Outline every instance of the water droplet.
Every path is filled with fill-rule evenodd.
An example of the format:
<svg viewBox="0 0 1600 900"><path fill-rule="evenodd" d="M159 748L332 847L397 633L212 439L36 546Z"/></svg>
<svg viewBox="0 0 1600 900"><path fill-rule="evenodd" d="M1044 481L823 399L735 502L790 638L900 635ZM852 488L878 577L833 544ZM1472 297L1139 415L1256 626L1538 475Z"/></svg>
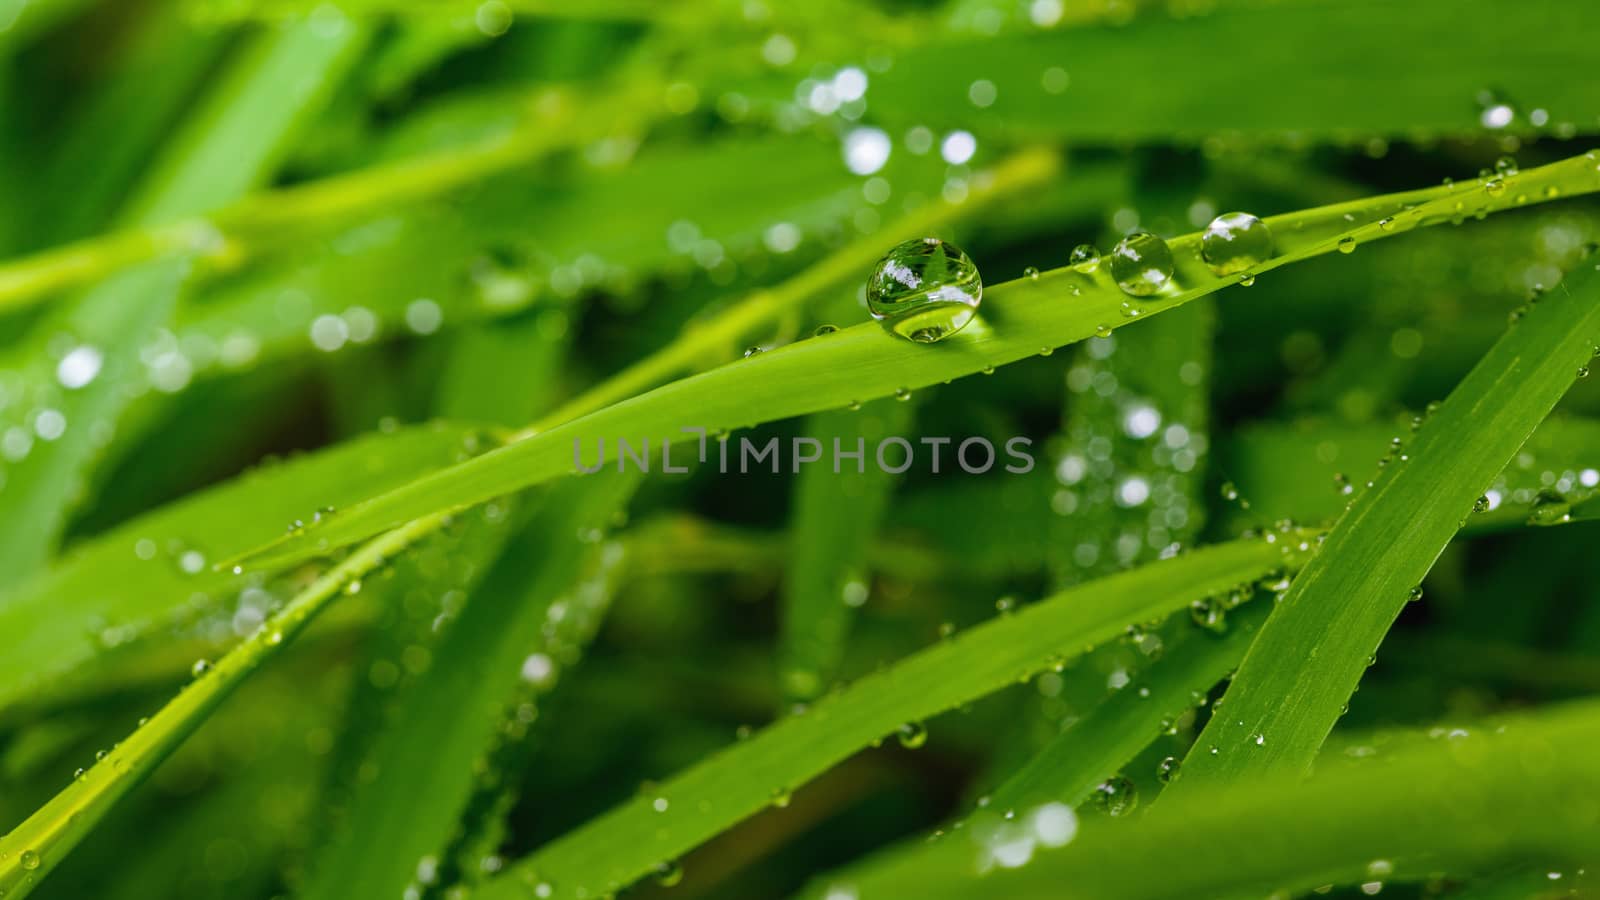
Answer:
<svg viewBox="0 0 1600 900"><path fill-rule="evenodd" d="M934 237L902 242L885 255L869 279L866 292L868 308L874 318L885 321L897 334L917 342L932 343L957 332L972 320L981 300L982 286L978 270L967 255L954 245Z"/></svg>
<svg viewBox="0 0 1600 900"><path fill-rule="evenodd" d="M1134 296L1148 296L1158 293L1170 282L1174 271L1174 260L1170 249L1164 240L1150 232L1138 231L1127 236L1112 249L1109 261L1112 277L1123 291Z"/></svg>
<svg viewBox="0 0 1600 900"><path fill-rule="evenodd" d="M1121 817L1129 814L1137 807L1138 793L1136 785L1128 778L1121 776L1114 776L1096 787L1094 796L1097 805L1109 815L1113 817Z"/></svg>
<svg viewBox="0 0 1600 900"><path fill-rule="evenodd" d="M682 882L684 873L681 864L676 861L667 861L656 864L653 873L657 883L664 887L672 887Z"/></svg>
<svg viewBox="0 0 1600 900"><path fill-rule="evenodd" d="M1353 253L1356 248L1356 241L1353 236L1347 235L1340 238L1337 244L1337 248L1340 253L1347 254Z"/></svg>
<svg viewBox="0 0 1600 900"><path fill-rule="evenodd" d="M211 670L211 663L205 659L198 659L191 665L190 672L192 676L197 678L202 676Z"/></svg>
<svg viewBox="0 0 1600 900"><path fill-rule="evenodd" d="M780 787L775 789L771 792L770 799L773 806L781 809L789 806L792 799L792 792L786 788Z"/></svg>
<svg viewBox="0 0 1600 900"><path fill-rule="evenodd" d="M1091 244L1084 243L1074 247L1069 256L1069 264L1080 272L1089 273L1093 272L1098 268L1101 258L1098 249Z"/></svg>
<svg viewBox="0 0 1600 900"><path fill-rule="evenodd" d="M912 396L912 392L906 388L902 387L897 389L894 396L897 401L906 402L910 400Z"/></svg>
<svg viewBox="0 0 1600 900"><path fill-rule="evenodd" d="M751 358L763 352L763 348L758 345L747 348L742 354L744 358Z"/></svg>
<svg viewBox="0 0 1600 900"><path fill-rule="evenodd" d="M927 741L928 733L925 725L919 722L908 722L898 728L896 734L898 741L902 746L908 749L916 749L922 747Z"/></svg>
<svg viewBox="0 0 1600 900"><path fill-rule="evenodd" d="M1225 605L1213 597L1191 602L1190 609L1191 620L1197 625L1218 634L1226 632L1227 627Z"/></svg>
<svg viewBox="0 0 1600 900"><path fill-rule="evenodd" d="M1509 177L1515 175L1519 172L1519 166L1515 159L1509 156L1501 156L1495 162L1495 170L1501 177Z"/></svg>
<svg viewBox="0 0 1600 900"><path fill-rule="evenodd" d="M1164 784L1170 783L1177 775L1181 765L1181 761L1172 755L1161 760L1157 767L1157 779Z"/></svg>
<svg viewBox="0 0 1600 900"><path fill-rule="evenodd" d="M1269 228L1261 219L1247 212L1232 212L1214 217L1201 236L1201 257L1212 272L1220 276L1241 272L1260 264L1270 257L1273 251L1273 239Z"/></svg>
<svg viewBox="0 0 1600 900"><path fill-rule="evenodd" d="M22 851L19 857L20 864L23 869L31 871L39 868L41 861L39 855L36 851L30 849Z"/></svg>
<svg viewBox="0 0 1600 900"><path fill-rule="evenodd" d="M1230 481L1222 484L1220 489L1220 493L1223 499L1230 501L1236 501L1239 497L1239 492L1236 486Z"/></svg>
<svg viewBox="0 0 1600 900"><path fill-rule="evenodd" d="M1417 602L1421 600L1424 594L1423 586L1417 585L1412 588L1408 595L1408 602Z"/></svg>
<svg viewBox="0 0 1600 900"><path fill-rule="evenodd" d="M1386 232L1392 232L1396 226L1396 220L1392 217L1384 217L1378 221L1379 228Z"/></svg>
<svg viewBox="0 0 1600 900"><path fill-rule="evenodd" d="M1029 266L1024 269L1023 274L1024 277L1030 280L1037 281L1040 276L1040 271L1037 267Z"/></svg>
<svg viewBox="0 0 1600 900"><path fill-rule="evenodd" d="M1504 194L1505 190L1505 183L1503 179L1498 177L1493 177L1484 182L1484 191L1489 195L1493 197L1498 197Z"/></svg>

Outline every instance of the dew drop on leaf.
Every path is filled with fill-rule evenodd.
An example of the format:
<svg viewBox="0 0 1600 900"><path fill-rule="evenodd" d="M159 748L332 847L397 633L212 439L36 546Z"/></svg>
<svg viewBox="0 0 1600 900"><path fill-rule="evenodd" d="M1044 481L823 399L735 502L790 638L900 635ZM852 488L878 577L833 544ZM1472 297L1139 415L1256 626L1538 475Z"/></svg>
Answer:
<svg viewBox="0 0 1600 900"><path fill-rule="evenodd" d="M1273 240L1267 224L1257 217L1247 212L1233 212L1220 215L1213 219L1202 234L1201 243L1202 259L1214 274L1221 276L1242 272L1260 264L1272 256Z"/></svg>
<svg viewBox="0 0 1600 900"><path fill-rule="evenodd" d="M1168 756L1161 760L1157 767L1157 779L1164 784L1170 783L1178 775L1181 763L1177 757Z"/></svg>
<svg viewBox="0 0 1600 900"><path fill-rule="evenodd" d="M926 743L928 735L926 726L919 722L909 722L900 726L897 730L897 738L900 744L908 749L916 749L921 747Z"/></svg>
<svg viewBox="0 0 1600 900"><path fill-rule="evenodd" d="M656 865L653 872L656 882L663 887L672 887L680 883L683 879L684 873L681 864L676 861L666 861Z"/></svg>
<svg viewBox="0 0 1600 900"><path fill-rule="evenodd" d="M1084 243L1074 247L1069 256L1069 264L1081 272L1090 273L1097 269L1101 258L1098 249L1091 244Z"/></svg>
<svg viewBox="0 0 1600 900"><path fill-rule="evenodd" d="M1137 231L1127 236L1114 247L1109 256L1110 273L1117 284L1125 293L1134 296L1148 296L1158 293L1171 281L1174 270L1174 260L1171 250L1163 239L1149 232Z"/></svg>
<svg viewBox="0 0 1600 900"><path fill-rule="evenodd" d="M922 238L904 242L891 249L880 261L868 281L866 296L869 311L874 318L884 321L897 334L922 344L944 339L967 325L974 317L982 296L982 284L978 269L966 254L954 245L936 238Z"/></svg>
<svg viewBox="0 0 1600 900"><path fill-rule="evenodd" d="M1114 776L1096 787L1094 797L1096 804L1109 815L1113 817L1120 817L1128 815L1138 806L1138 791L1136 785L1128 778L1121 776Z"/></svg>

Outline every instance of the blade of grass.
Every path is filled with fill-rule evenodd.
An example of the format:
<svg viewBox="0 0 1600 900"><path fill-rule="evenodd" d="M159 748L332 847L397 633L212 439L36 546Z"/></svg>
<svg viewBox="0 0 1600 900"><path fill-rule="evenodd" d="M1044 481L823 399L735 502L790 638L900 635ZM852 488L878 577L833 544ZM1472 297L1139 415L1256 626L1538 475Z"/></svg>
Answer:
<svg viewBox="0 0 1600 900"><path fill-rule="evenodd" d="M1172 241L1177 271L1167 294L1135 307L1112 283L1104 265L1092 275L1064 269L990 288L981 316L955 337L931 346L914 344L871 322L783 347L612 404L572 422L561 418L613 401L677 368L680 344L676 344L561 410L542 425L527 429L510 445L367 502L253 555L255 564L313 557L437 510L466 505L572 472L573 450L579 443L625 439L633 446L685 439L685 425L718 432L895 394L1021 360L1171 308L1252 275L1307 258L1466 215L1488 213L1549 196L1600 190L1599 152L1522 172L1508 185L1499 180L1432 188L1269 218L1280 253L1249 272L1217 277L1197 259L1198 233ZM731 311L710 328L732 331L773 304L769 293Z"/></svg>
<svg viewBox="0 0 1600 900"><path fill-rule="evenodd" d="M250 473L130 521L75 548L58 564L0 592L0 631L8 635L6 652L0 655L0 710L25 700L42 703L53 692L52 683L88 672L98 658L145 635L156 634L227 600L260 580L216 571L207 563L276 534L309 504L339 504L411 480L422 473L459 459L481 440L472 427L443 423L366 437ZM252 510L250 517L234 520L240 509Z"/></svg>
<svg viewBox="0 0 1600 900"><path fill-rule="evenodd" d="M1262 896L1276 891L1293 896L1323 885L1376 882L1374 861L1388 864L1379 871L1415 881L1433 872L1468 873L1515 862L1586 865L1600 854L1600 834L1593 805L1580 800L1600 793L1600 758L1591 750L1600 737L1600 705L1587 702L1521 716L1497 730L1480 729L1467 739L1432 741L1372 763L1341 767L1303 782L1290 773L1229 786L1218 785L1173 799L1138 820L1085 820L1074 837L1073 821L1052 807L1018 816L1014 826L951 839L967 841L967 855L950 854L942 864L906 873L893 895L926 898L996 897L1083 900L1154 900L1173 897Z"/></svg>
<svg viewBox="0 0 1600 900"><path fill-rule="evenodd" d="M874 674L696 765L660 787L631 800L552 843L485 884L477 895L484 900L522 896L544 884L553 898L595 896L620 889L766 806L784 803L791 792L816 775L909 722L920 721L1025 678L1120 633L1127 624L1164 614L1197 598L1258 577L1285 564L1285 547L1254 539L1203 549L1073 589L970 629Z"/></svg>
<svg viewBox="0 0 1600 900"><path fill-rule="evenodd" d="M240 684L298 634L331 602L360 583L360 579L424 536L437 532L444 524L428 517L366 544L299 593L257 631L193 681L181 693L109 751L75 781L0 840L0 888L10 900L20 900L33 890L118 802L147 777Z"/></svg>
<svg viewBox="0 0 1600 900"><path fill-rule="evenodd" d="M860 471L835 471L831 466L807 468L795 481L778 650L779 680L790 700L811 700L827 688L838 674L855 608L866 601L869 581L864 569L869 547L896 479L887 470L864 463ZM875 448L883 438L905 434L915 417L911 403L879 401L858 411L824 411L809 417L805 434L822 443L827 454L836 444L848 451L858 445Z"/></svg>
<svg viewBox="0 0 1600 900"><path fill-rule="evenodd" d="M1244 660L1224 700L1185 761L1183 776L1173 787L1180 794L1211 784L1228 784L1278 769L1298 773L1310 766L1392 623L1445 547L1471 513L1475 502L1571 385L1600 345L1600 260L1589 259L1509 328L1402 449L1397 449L1373 487L1357 498L1330 532L1320 554L1295 581Z"/></svg>
<svg viewBox="0 0 1600 900"><path fill-rule="evenodd" d="M1161 658L1065 729L987 796L983 807L950 828L940 828L936 838L919 837L886 851L875 852L860 863L820 877L806 894L823 896L835 885L848 884L860 898L896 896L923 871L962 872L975 855L969 835L995 829L994 817L1011 820L1049 802L1076 807L1160 735L1166 726L1186 712L1237 665L1270 609L1270 599L1260 599L1232 613L1228 633L1218 638L1183 622L1177 635L1168 635L1168 646Z"/></svg>

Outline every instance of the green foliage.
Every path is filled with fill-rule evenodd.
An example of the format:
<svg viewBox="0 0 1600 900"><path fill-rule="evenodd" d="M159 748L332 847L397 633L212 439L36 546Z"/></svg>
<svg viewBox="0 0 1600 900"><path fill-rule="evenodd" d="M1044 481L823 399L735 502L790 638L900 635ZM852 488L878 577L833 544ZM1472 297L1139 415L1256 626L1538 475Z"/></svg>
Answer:
<svg viewBox="0 0 1600 900"><path fill-rule="evenodd" d="M875 0L548 3L544 0L0 0L0 896L15 899L517 898L1248 897L1581 897L1595 893L1600 590L1591 557L1600 489L1600 221L1600 106L1591 77L1596 9L1566 2ZM934 236L961 248L985 282L973 321L934 344L909 341L866 300L869 274L919 302L955 301L900 243ZM988 442L995 462L974 469L968 446Z"/></svg>

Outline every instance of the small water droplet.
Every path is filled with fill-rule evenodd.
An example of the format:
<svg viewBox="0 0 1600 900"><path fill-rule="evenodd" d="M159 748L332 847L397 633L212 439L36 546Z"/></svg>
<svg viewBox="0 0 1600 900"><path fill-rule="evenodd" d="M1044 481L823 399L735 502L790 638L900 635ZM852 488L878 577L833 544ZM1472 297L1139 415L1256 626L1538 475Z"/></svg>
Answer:
<svg viewBox="0 0 1600 900"><path fill-rule="evenodd" d="M1337 248L1340 253L1349 254L1354 252L1357 244L1356 240L1353 236L1347 235L1340 238L1337 244Z"/></svg>
<svg viewBox="0 0 1600 900"><path fill-rule="evenodd" d="M202 658L195 661L191 666L190 670L191 676L197 678L202 676L211 670L211 663L207 660Z"/></svg>
<svg viewBox="0 0 1600 900"><path fill-rule="evenodd" d="M1170 783L1178 774L1181 766L1181 761L1172 755L1161 760L1157 767L1157 779L1164 784Z"/></svg>
<svg viewBox="0 0 1600 900"><path fill-rule="evenodd" d="M916 749L922 747L927 741L928 733L925 725L919 722L908 722L898 728L896 733L899 744L908 749Z"/></svg>
<svg viewBox="0 0 1600 900"><path fill-rule="evenodd" d="M1121 817L1129 814L1136 808L1138 801L1138 793L1136 785L1128 778L1121 776L1114 776L1096 787L1094 797L1097 805L1111 817Z"/></svg>
<svg viewBox="0 0 1600 900"><path fill-rule="evenodd" d="M657 864L654 868L653 873L656 882L663 887L672 887L680 883L683 879L684 873L681 864L676 861L666 861Z"/></svg>
<svg viewBox="0 0 1600 900"><path fill-rule="evenodd" d="M839 330L837 326L829 324L824 324L817 327L814 332L814 337L820 337L835 333Z"/></svg>
<svg viewBox="0 0 1600 900"><path fill-rule="evenodd" d="M1040 276L1040 271L1037 267L1029 266L1024 269L1023 274L1024 277L1030 280L1037 281Z"/></svg>
<svg viewBox="0 0 1600 900"><path fill-rule="evenodd" d="M35 851L30 849L22 851L19 857L19 863L24 870L32 871L38 869L41 862L39 854Z"/></svg>
<svg viewBox="0 0 1600 900"><path fill-rule="evenodd" d="M757 345L747 348L743 353L743 358L750 358L760 354L764 349Z"/></svg>
<svg viewBox="0 0 1600 900"><path fill-rule="evenodd" d="M1492 177L1485 181L1484 186L1484 191L1492 197L1498 197L1504 194L1505 190L1505 183L1503 179L1498 177Z"/></svg>
<svg viewBox="0 0 1600 900"><path fill-rule="evenodd" d="M910 400L912 396L912 393L908 388L902 387L897 389L894 396L897 401L906 402Z"/></svg>
<svg viewBox="0 0 1600 900"><path fill-rule="evenodd" d="M1086 243L1075 246L1069 256L1068 264L1083 273L1091 273L1097 270L1101 259L1099 251L1095 246Z"/></svg>
<svg viewBox="0 0 1600 900"><path fill-rule="evenodd" d="M882 259L869 279L866 292L869 312L875 318L886 322L896 334L921 343L935 342L957 332L972 320L981 301L982 285L978 269L966 254L953 244L934 238L922 238L904 242L891 249Z"/></svg>

